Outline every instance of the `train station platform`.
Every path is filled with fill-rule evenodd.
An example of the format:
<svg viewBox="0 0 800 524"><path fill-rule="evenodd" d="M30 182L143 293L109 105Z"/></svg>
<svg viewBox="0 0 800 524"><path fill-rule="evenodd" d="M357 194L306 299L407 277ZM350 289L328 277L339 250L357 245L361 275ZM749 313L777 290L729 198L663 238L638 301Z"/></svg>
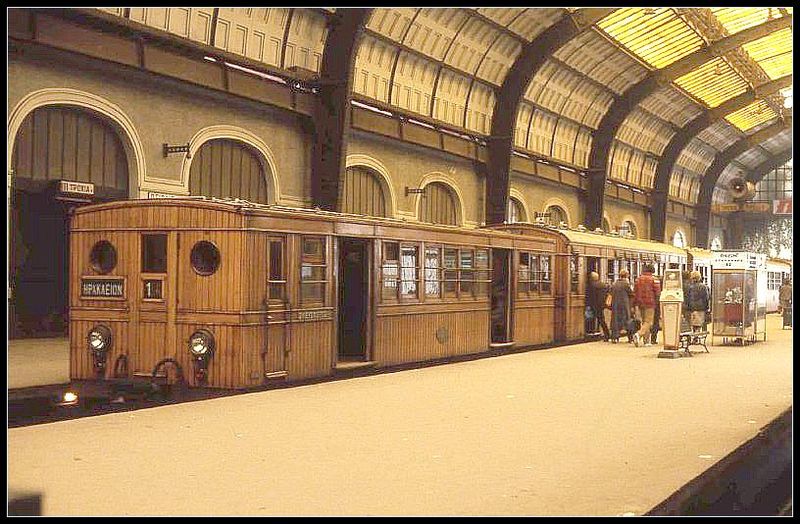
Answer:
<svg viewBox="0 0 800 524"><path fill-rule="evenodd" d="M792 331L782 331L779 315L768 315L768 341L746 346L713 346L692 358L658 359L659 346L637 348L627 344L589 343L355 378L17 428L8 429L8 484L15 490L41 493L43 515L643 515L732 453L793 405Z"/></svg>
<svg viewBox="0 0 800 524"><path fill-rule="evenodd" d="M10 340L8 344L8 365L7 372L9 389L14 389L56 384L61 384L70 382L69 371L69 338L39 338Z"/></svg>

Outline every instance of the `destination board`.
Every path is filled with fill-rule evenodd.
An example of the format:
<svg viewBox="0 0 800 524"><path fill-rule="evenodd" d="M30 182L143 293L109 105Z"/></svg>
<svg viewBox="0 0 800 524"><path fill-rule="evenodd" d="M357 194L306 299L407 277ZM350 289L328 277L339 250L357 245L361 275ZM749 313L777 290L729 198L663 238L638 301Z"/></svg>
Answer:
<svg viewBox="0 0 800 524"><path fill-rule="evenodd" d="M81 277L81 298L124 298L125 286L125 282L124 278L103 278Z"/></svg>

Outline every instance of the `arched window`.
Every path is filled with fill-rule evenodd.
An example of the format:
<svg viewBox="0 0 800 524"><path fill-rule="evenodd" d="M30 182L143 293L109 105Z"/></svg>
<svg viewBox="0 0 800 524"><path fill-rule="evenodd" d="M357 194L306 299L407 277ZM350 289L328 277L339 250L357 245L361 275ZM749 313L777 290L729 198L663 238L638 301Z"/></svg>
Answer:
<svg viewBox="0 0 800 524"><path fill-rule="evenodd" d="M419 220L423 222L438 224L454 225L458 225L458 217L456 211L456 198L451 190L446 184L439 182L431 182L425 188L425 193L421 199Z"/></svg>
<svg viewBox="0 0 800 524"><path fill-rule="evenodd" d="M266 179L263 166L254 150L242 142L229 139L213 139L204 143L192 157L189 178L189 194L225 198L238 198L259 203L268 203Z"/></svg>
<svg viewBox="0 0 800 524"><path fill-rule="evenodd" d="M710 250L722 250L722 244L721 239L717 236L712 239L710 246Z"/></svg>
<svg viewBox="0 0 800 524"><path fill-rule="evenodd" d="M341 190L340 207L340 212L380 217L387 217L384 193L379 179L379 175L369 168L362 166L352 166L347 168Z"/></svg>
<svg viewBox="0 0 800 524"><path fill-rule="evenodd" d="M128 164L124 149L117 133L108 123L86 110L64 106L44 106L36 109L27 115L20 127L14 145L12 161L13 175L18 188L38 190L41 184L55 180L62 180L95 184L95 196L126 199L129 195Z"/></svg>
<svg viewBox="0 0 800 524"><path fill-rule="evenodd" d="M629 220L625 220L621 225L619 229L620 235L625 236L629 235L634 238L638 238L638 232L635 224Z"/></svg>
<svg viewBox="0 0 800 524"><path fill-rule="evenodd" d="M569 227L569 223L566 212L564 209L557 205L552 205L547 208L545 212L549 214L549 224L555 226L559 226L561 222L566 223Z"/></svg>
<svg viewBox="0 0 800 524"><path fill-rule="evenodd" d="M603 217L602 222L602 230L607 233L611 233L611 227L609 221L606 217Z"/></svg>
<svg viewBox="0 0 800 524"><path fill-rule="evenodd" d="M685 236L682 231L676 230L674 234L672 242L675 247L683 248L686 247L686 241Z"/></svg>
<svg viewBox="0 0 800 524"><path fill-rule="evenodd" d="M524 222L526 219L523 206L517 199L511 197L509 198L507 215L508 217L508 223L513 223Z"/></svg>

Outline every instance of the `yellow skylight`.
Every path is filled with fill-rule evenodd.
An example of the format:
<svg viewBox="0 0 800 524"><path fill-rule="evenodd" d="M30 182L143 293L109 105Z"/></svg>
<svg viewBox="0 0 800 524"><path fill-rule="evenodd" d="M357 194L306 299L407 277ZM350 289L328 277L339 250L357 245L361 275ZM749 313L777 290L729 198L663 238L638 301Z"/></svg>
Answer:
<svg viewBox="0 0 800 524"><path fill-rule="evenodd" d="M705 103L710 107L715 107L726 100L747 91L748 85L734 69L722 58L718 57L694 70L676 79L675 83L692 95Z"/></svg>
<svg viewBox="0 0 800 524"><path fill-rule="evenodd" d="M623 8L616 11L599 22L598 27L615 40L624 46L632 53L654 68L660 69L688 55L704 46L704 42L696 32L671 8Z"/></svg>
<svg viewBox="0 0 800 524"><path fill-rule="evenodd" d="M755 8L733 7L727 7L723 8L711 8L711 10L718 20L729 34L734 34L751 27L762 24L772 18L779 18L783 16L779 8ZM791 14L791 7L788 12Z"/></svg>
<svg viewBox="0 0 800 524"><path fill-rule="evenodd" d="M758 100L737 111L726 116L726 120L742 131L746 131L765 122L772 120L778 116L772 108L767 103L762 100Z"/></svg>
<svg viewBox="0 0 800 524"><path fill-rule="evenodd" d="M793 52L792 31L789 27L781 30L744 45L743 48L748 55L759 64L771 79L775 79L792 73L793 69L792 58L793 60Z"/></svg>

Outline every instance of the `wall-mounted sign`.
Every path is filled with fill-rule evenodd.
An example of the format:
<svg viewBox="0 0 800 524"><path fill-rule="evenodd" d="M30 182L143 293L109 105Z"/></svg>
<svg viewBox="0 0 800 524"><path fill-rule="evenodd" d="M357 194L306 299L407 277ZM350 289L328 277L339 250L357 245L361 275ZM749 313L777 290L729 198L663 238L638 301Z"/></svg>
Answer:
<svg viewBox="0 0 800 524"><path fill-rule="evenodd" d="M173 198L177 198L180 196L172 194L149 191L147 193L147 199L152 199Z"/></svg>
<svg viewBox="0 0 800 524"><path fill-rule="evenodd" d="M712 212L717 213L726 213L735 212L740 210L740 204L736 203L730 203L726 204L716 204L712 205Z"/></svg>
<svg viewBox="0 0 800 524"><path fill-rule="evenodd" d="M82 277L81 280L80 294L82 298L124 298L125 294L125 278L108 278Z"/></svg>
<svg viewBox="0 0 800 524"><path fill-rule="evenodd" d="M329 310L315 310L311 311L298 311L298 320L303 321L328 320L332 320L332 312Z"/></svg>
<svg viewBox="0 0 800 524"><path fill-rule="evenodd" d="M752 201L750 202L745 202L742 206L742 210L746 212L757 213L768 213L771 211L771 207L770 202L766 201Z"/></svg>
<svg viewBox="0 0 800 524"><path fill-rule="evenodd" d="M766 255L741 251L714 251L712 266L716 269L761 269L766 267Z"/></svg>
<svg viewBox="0 0 800 524"><path fill-rule="evenodd" d="M93 183L87 183L68 181L61 180L63 181L59 181L58 190L62 193L85 195L92 196L95 194Z"/></svg>
<svg viewBox="0 0 800 524"><path fill-rule="evenodd" d="M163 300L163 280L159 279L143 279L143 298L147 300Z"/></svg>
<svg viewBox="0 0 800 524"><path fill-rule="evenodd" d="M792 215L792 199L781 199L779 200L773 200L772 205L773 203L772 210L773 214L780 215Z"/></svg>

